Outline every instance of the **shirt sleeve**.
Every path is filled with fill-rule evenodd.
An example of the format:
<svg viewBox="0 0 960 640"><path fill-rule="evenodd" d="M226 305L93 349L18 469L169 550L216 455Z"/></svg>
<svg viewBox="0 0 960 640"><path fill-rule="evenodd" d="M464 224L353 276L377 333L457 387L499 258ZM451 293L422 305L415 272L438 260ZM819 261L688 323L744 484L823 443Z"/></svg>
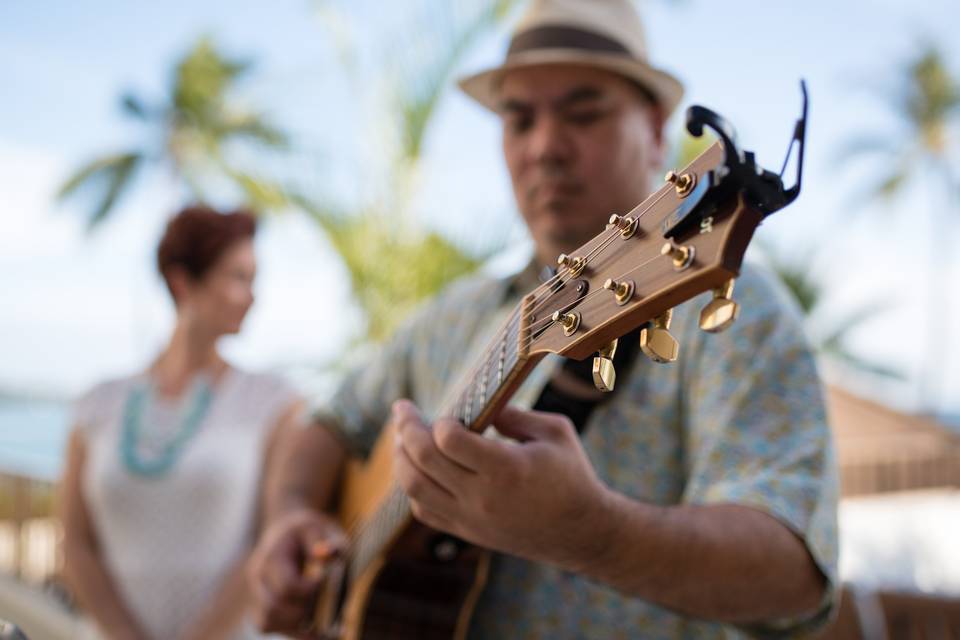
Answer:
<svg viewBox="0 0 960 640"><path fill-rule="evenodd" d="M257 388L249 394L254 398L263 398L257 402L263 406L264 420L267 429L271 429L277 426L278 422L291 407L302 400L302 396L296 387L281 375L269 374L257 380Z"/></svg>
<svg viewBox="0 0 960 640"><path fill-rule="evenodd" d="M413 337L412 323L407 323L384 345L372 349L352 371L346 375L331 398L311 411L313 422L326 428L339 438L351 454L364 458L368 455L389 415L392 403L398 399L411 396L410 357Z"/></svg>
<svg viewBox="0 0 960 640"><path fill-rule="evenodd" d="M401 397L413 400L428 419L441 409L447 389L460 378L463 368L472 362L473 348L485 345L486 334L501 324L500 311L510 280L480 276L455 282L410 315L385 345L372 349L344 379L330 399L311 412L315 422L324 426L340 439L352 454L363 457L368 455L389 415L392 403Z"/></svg>
<svg viewBox="0 0 960 640"><path fill-rule="evenodd" d="M818 610L802 618L773 621L744 629L764 637L794 637L826 623L833 607L837 585L837 522L838 476L822 391L814 360L803 334L798 311L771 277L746 269L738 284L743 315L727 333L689 338L698 344L686 376L688 393L686 423L688 479L683 498L688 504L739 504L762 510L785 524L802 539L828 583L825 598Z"/></svg>
<svg viewBox="0 0 960 640"><path fill-rule="evenodd" d="M110 389L110 383L100 383L87 391L73 402L71 409L71 426L77 429L82 433L87 433L98 429L105 419L107 399Z"/></svg>

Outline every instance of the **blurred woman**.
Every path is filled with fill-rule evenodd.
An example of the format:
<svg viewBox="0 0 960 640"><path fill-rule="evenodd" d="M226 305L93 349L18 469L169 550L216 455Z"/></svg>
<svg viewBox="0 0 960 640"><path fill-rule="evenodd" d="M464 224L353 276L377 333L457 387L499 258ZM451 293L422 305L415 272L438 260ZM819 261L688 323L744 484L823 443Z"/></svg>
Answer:
<svg viewBox="0 0 960 640"><path fill-rule="evenodd" d="M157 252L158 266L176 306L176 325L169 343L144 372L99 384L77 402L61 492L66 580L76 598L108 638L130 640L258 638L246 616L248 595L243 572L260 520L260 485L275 442L295 421L299 400L289 386L276 376L248 373L226 362L216 348L220 336L237 333L252 304L256 265L253 246L255 219L246 212L222 214L202 206L184 209L169 222Z"/></svg>

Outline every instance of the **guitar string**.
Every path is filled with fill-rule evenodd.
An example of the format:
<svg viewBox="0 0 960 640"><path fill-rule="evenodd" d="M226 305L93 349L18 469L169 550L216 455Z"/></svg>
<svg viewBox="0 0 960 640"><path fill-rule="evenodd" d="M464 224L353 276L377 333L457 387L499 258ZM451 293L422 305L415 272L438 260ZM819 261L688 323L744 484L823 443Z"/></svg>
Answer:
<svg viewBox="0 0 960 640"><path fill-rule="evenodd" d="M533 307L523 319L528 321L555 292L551 290L556 282L560 281L561 287L576 276L571 275L567 280L563 280L564 275L571 274L572 269L568 268L558 272L531 292L534 296ZM360 521L350 528L350 539L358 540L374 527L382 532L385 527L379 510L370 517ZM592 258L612 244L623 233L621 228L613 226L606 230L611 234L601 240L584 257L584 261L588 263ZM496 348L501 346L502 337L493 341L485 351L481 360L482 365L475 367L466 380L473 380L482 367L488 366L490 357ZM664 185L661 190L645 208L636 214L636 222L645 215L671 191L670 185ZM522 303L517 305L493 336L498 336L518 318L522 312ZM393 481L386 503L396 496L401 500L404 495L402 489ZM618 279L648 264L660 256L656 256L619 276ZM469 382L465 382L454 396L459 403ZM518 349L518 354L533 342L533 338L527 338ZM603 292L595 291L577 302L582 303ZM550 318L544 326L548 326L555 321ZM354 557L351 548L348 552L348 557ZM526 327L531 335L535 331L530 327ZM407 514L398 514L404 517Z"/></svg>
<svg viewBox="0 0 960 640"><path fill-rule="evenodd" d="M532 291L535 296L532 307L522 319L530 322L535 315L549 300L555 292L551 290L555 281L561 280L561 287L577 276L571 276L566 281L561 278L571 271L568 267L565 271L559 272ZM459 390L455 395L458 402L478 373L488 365L489 358L500 345L499 338L485 350L481 356L480 363L473 368L465 378L464 383L455 387ZM612 231L606 238L602 238L595 247L589 250L583 260L588 263L592 258L612 244L622 233L622 229L612 226L604 231ZM673 190L671 185L664 185L661 189L660 193L654 194L652 202L648 203L643 210L638 212L634 218L637 222ZM508 318L512 321L513 315L522 310L522 301ZM518 353L528 346L530 342L519 344ZM544 327L548 326L554 320L548 318L541 321L547 321ZM498 337L505 327L501 327L494 336ZM531 333L538 330L528 326L527 330ZM543 297L535 297L540 293L544 293ZM603 235L599 234L596 239Z"/></svg>
<svg viewBox="0 0 960 640"><path fill-rule="evenodd" d="M369 532L374 531L381 534L393 524L378 510L372 517L360 521L349 529L349 535L352 540L359 540ZM404 496L403 492L397 483L393 482L386 502L393 500L402 500ZM657 255L650 258L643 263L621 274L618 278L622 278L637 270L641 269L662 256ZM400 504L401 510L395 517L406 517L405 505ZM582 302L602 293L601 291L596 291L583 298ZM510 314L508 320L512 320L516 312ZM356 558L355 554L351 552L348 557Z"/></svg>
<svg viewBox="0 0 960 640"><path fill-rule="evenodd" d="M628 217L641 206L646 206L643 210L637 212L634 219L638 220L648 213L667 195L673 190L672 184L662 185L660 190L651 194L652 201L648 203L642 203L624 217ZM584 260L588 262L597 252L601 251L611 244L622 232L621 228L611 226L604 230L613 232L608 236L600 240L597 246L589 250ZM541 293L546 293L548 298L553 293L549 291L555 281L571 271L568 267L565 271L560 271L529 293L535 296L534 305L542 299L537 297ZM591 240L591 241L599 239L603 232Z"/></svg>
<svg viewBox="0 0 960 640"><path fill-rule="evenodd" d="M370 532L381 534L377 537L382 537L388 530L392 529L405 518L410 516L409 505L404 503L405 494L400 486L394 480L391 484L388 496L383 503L388 504L393 500L399 510L388 517L384 512L387 507L382 507L371 517L360 521L348 530L348 534L351 540L360 542ZM346 554L348 558L356 560L360 551L366 552L369 547L369 538L367 538L367 545L360 544L349 547ZM656 255L639 265L626 271L617 278L620 279L646 266L662 256ZM602 293L600 290L583 298L582 302Z"/></svg>
<svg viewBox="0 0 960 640"><path fill-rule="evenodd" d="M590 250L583 259L587 264L598 253L616 241L617 237L622 235L622 231L619 227L611 226L604 230L613 232L610 235L600 241L597 246ZM662 188L660 193L653 196L653 201L648 204L645 209L637 213L635 220L638 221L643 217L668 194L671 192L671 188ZM560 272L548 281L533 291L533 293L537 293L546 285L556 278L562 275L570 272L569 267L566 271ZM540 308L533 308L530 313L535 313ZM548 292L547 299L552 294ZM535 305L539 300L534 300ZM563 284L570 281L566 280ZM576 276L571 276L571 279ZM596 237L599 238L600 234Z"/></svg>
<svg viewBox="0 0 960 640"><path fill-rule="evenodd" d="M663 257L659 254L650 258L643 263L632 268L620 275L617 279L621 279L626 276L637 270L645 267L651 263ZM605 293L612 296L612 292L606 292L606 290L598 290L589 294L577 303L580 304L584 303L597 295L601 295ZM529 347L536 338L528 337L527 342L523 344L523 348ZM548 327L552 322L557 322L549 318L547 324L543 325L543 328Z"/></svg>
<svg viewBox="0 0 960 640"><path fill-rule="evenodd" d="M621 231L619 228L614 227L615 231L614 235L608 238L592 252L588 256L588 260L599 251L604 249L616 240L616 237L620 235ZM549 326L550 322L553 322L552 318L545 318L538 322L545 322L547 323L535 329L534 330L534 325L528 325L527 330L532 333L544 327ZM661 194L658 197L646 210L638 214L637 219L638 220L646 213L667 193L669 193L669 188ZM531 310L526 319L529 321L538 309L536 308ZM591 297L594 293L599 293L596 291L587 296L587 298ZM577 305L584 300L576 300ZM529 342L521 348L529 346ZM569 280L563 283L565 284L569 281Z"/></svg>

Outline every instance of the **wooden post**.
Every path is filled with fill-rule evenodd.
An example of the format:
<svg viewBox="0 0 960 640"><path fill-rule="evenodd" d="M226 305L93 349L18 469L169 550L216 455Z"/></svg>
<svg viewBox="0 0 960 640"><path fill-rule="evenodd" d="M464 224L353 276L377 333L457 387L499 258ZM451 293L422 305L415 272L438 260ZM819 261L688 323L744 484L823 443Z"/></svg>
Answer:
<svg viewBox="0 0 960 640"><path fill-rule="evenodd" d="M30 515L30 480L21 476L14 476L13 481L13 515L14 537L14 576L20 578L23 574L24 555L23 534L23 525Z"/></svg>

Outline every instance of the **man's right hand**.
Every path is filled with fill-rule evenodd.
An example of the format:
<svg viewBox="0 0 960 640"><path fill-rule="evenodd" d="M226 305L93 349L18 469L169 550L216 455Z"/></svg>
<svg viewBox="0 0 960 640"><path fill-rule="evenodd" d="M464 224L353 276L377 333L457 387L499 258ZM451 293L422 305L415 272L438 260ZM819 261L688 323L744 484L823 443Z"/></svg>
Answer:
<svg viewBox="0 0 960 640"><path fill-rule="evenodd" d="M284 633L301 637L311 637L302 635L309 624L322 572L305 570L308 565L330 560L345 550L347 543L346 535L332 518L322 513L308 509L301 509L287 514L277 520L266 529L250 560L249 575L254 602L255 621L262 631Z"/></svg>

